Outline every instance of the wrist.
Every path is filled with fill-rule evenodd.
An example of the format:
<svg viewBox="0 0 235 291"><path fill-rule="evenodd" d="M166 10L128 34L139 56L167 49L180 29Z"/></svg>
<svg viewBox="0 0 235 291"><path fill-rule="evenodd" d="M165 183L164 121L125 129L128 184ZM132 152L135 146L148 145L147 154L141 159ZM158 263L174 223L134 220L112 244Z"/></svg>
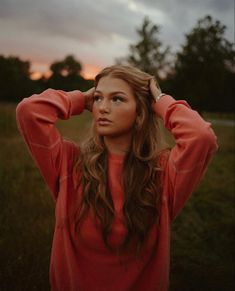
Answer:
<svg viewBox="0 0 235 291"><path fill-rule="evenodd" d="M160 92L156 97L154 95L155 102L157 102L164 96L168 94Z"/></svg>
<svg viewBox="0 0 235 291"><path fill-rule="evenodd" d="M85 105L84 108L89 111L93 110L92 109L93 101L93 97L95 89L94 87L85 92L83 92L84 97L85 101Z"/></svg>
<svg viewBox="0 0 235 291"><path fill-rule="evenodd" d="M170 106L175 103L175 99L169 95L166 94L160 98L158 102L153 103L153 107L154 111L158 117L159 117L164 120L165 118L165 116Z"/></svg>
<svg viewBox="0 0 235 291"><path fill-rule="evenodd" d="M71 115L77 115L81 113L84 110L85 106L85 98L84 94L80 91L79 90L75 90L68 93L70 95L71 109Z"/></svg>

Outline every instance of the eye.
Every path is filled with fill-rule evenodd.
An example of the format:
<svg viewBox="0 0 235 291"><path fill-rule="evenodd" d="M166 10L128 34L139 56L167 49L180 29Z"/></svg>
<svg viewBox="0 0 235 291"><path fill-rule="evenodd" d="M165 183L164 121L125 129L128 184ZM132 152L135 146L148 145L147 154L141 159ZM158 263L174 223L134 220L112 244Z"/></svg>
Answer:
<svg viewBox="0 0 235 291"><path fill-rule="evenodd" d="M118 103L125 101L124 100L124 98L120 96L113 96L112 99L113 102Z"/></svg>
<svg viewBox="0 0 235 291"><path fill-rule="evenodd" d="M101 100L101 96L97 95L96 94L93 98L94 102L97 102Z"/></svg>

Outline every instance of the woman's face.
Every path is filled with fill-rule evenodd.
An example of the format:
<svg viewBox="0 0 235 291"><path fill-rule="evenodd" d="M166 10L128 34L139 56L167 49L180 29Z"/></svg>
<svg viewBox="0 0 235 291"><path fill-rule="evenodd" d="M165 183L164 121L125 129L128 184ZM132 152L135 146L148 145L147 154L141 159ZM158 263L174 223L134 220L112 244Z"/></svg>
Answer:
<svg viewBox="0 0 235 291"><path fill-rule="evenodd" d="M96 88L94 95L94 101L92 110L93 116L98 134L104 136L108 136L112 137L124 135L131 133L136 119L136 100L131 87L124 81L120 79L108 76L107 76L100 79Z"/></svg>

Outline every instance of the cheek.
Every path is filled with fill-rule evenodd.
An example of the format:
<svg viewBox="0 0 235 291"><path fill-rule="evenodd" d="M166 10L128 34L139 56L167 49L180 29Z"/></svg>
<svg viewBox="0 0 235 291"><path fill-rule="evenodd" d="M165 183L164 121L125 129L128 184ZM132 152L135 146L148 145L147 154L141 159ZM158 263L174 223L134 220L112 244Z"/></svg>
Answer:
<svg viewBox="0 0 235 291"><path fill-rule="evenodd" d="M126 118L131 122L134 122L136 119L136 113L134 110L133 112L129 112L126 114Z"/></svg>
<svg viewBox="0 0 235 291"><path fill-rule="evenodd" d="M129 110L129 111L126 112L126 116L128 119L133 121L133 123L136 119L137 115L136 108L136 106L132 106Z"/></svg>
<svg viewBox="0 0 235 291"><path fill-rule="evenodd" d="M137 114L136 116L136 111L132 109L132 110L121 111L119 115L120 119L121 121L122 119L123 124L125 124L129 126L133 125L135 122L136 118Z"/></svg>
<svg viewBox="0 0 235 291"><path fill-rule="evenodd" d="M93 105L91 111L92 114L94 118L96 117L98 112L97 107Z"/></svg>

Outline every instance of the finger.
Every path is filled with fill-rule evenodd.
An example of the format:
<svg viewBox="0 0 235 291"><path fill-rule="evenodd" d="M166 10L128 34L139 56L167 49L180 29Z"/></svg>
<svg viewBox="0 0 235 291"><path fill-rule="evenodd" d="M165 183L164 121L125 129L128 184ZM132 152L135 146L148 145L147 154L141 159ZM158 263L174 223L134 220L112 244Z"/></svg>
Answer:
<svg viewBox="0 0 235 291"><path fill-rule="evenodd" d="M150 91L153 97L156 98L159 94L160 91L159 90L156 84L156 81L153 79L151 79L150 82Z"/></svg>
<svg viewBox="0 0 235 291"><path fill-rule="evenodd" d="M93 87L89 89L88 92L90 96L93 96L95 91L95 87Z"/></svg>

